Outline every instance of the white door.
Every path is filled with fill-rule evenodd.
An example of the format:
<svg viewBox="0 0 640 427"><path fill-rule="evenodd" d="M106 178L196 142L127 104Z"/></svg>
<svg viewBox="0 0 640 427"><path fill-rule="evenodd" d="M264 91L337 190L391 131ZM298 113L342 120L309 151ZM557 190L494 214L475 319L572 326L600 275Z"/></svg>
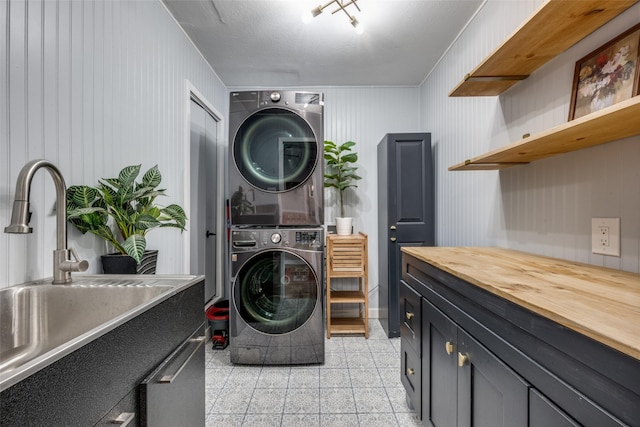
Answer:
<svg viewBox="0 0 640 427"><path fill-rule="evenodd" d="M205 303L216 296L216 273L218 268L217 243L217 239L224 236L217 236L218 225L217 204L217 132L218 123L209 111L192 98L190 104L190 185L191 183L189 229L191 246L190 251L190 274L205 275Z"/></svg>

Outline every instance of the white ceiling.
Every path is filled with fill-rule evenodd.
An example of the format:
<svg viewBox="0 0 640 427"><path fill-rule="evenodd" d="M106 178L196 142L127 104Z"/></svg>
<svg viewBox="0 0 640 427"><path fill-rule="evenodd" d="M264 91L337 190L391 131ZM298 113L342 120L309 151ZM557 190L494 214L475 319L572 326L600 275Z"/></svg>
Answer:
<svg viewBox="0 0 640 427"><path fill-rule="evenodd" d="M262 87L360 85L419 85L484 0L357 0L361 12L348 5L347 10L355 15L366 31L358 35L343 12L330 13L337 8L334 3L307 24L302 22L302 14L329 0L162 0L227 87Z"/></svg>

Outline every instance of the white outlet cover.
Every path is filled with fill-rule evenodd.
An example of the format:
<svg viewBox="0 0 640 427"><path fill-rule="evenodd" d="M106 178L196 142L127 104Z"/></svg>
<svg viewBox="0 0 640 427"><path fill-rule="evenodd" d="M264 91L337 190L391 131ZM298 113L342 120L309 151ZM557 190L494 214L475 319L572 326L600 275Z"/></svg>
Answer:
<svg viewBox="0 0 640 427"><path fill-rule="evenodd" d="M620 218L592 218L592 253L620 257ZM609 231L609 245L607 246L600 245L600 227L608 227Z"/></svg>

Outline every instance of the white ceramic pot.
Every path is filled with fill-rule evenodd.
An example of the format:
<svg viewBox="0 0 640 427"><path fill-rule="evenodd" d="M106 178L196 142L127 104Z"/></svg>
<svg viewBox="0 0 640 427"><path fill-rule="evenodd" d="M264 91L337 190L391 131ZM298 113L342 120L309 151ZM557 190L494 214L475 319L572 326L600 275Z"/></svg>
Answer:
<svg viewBox="0 0 640 427"><path fill-rule="evenodd" d="M351 217L336 217L336 226L337 234L340 235L351 235L352 233L352 224L353 218Z"/></svg>

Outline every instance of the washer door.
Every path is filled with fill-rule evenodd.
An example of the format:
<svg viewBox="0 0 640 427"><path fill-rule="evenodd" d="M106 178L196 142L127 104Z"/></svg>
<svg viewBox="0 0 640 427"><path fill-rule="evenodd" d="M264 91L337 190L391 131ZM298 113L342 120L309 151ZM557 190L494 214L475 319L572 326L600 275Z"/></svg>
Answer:
<svg viewBox="0 0 640 427"><path fill-rule="evenodd" d="M240 269L236 276L234 287L234 300L240 316L250 326L258 331L270 334L283 334L293 331L301 326L311 317L318 302L318 283L316 275L311 267L304 259L290 252L279 250L269 250L260 253L247 261Z"/></svg>
<svg viewBox="0 0 640 427"><path fill-rule="evenodd" d="M290 111L277 108L264 109L251 116L240 126L233 143L234 160L241 175L252 185L265 191L274 192L282 192L291 190L303 184L314 170L317 160L318 150L314 133L308 123L300 116Z"/></svg>

